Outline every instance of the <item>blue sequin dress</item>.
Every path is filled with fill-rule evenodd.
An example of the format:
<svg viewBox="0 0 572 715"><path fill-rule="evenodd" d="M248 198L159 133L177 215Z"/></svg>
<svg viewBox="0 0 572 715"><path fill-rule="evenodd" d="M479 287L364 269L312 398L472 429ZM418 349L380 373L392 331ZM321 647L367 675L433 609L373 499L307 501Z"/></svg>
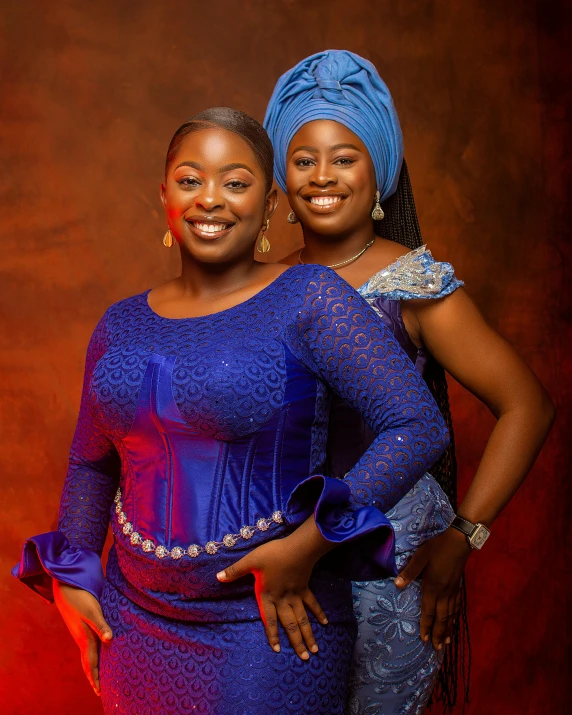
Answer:
<svg viewBox="0 0 572 715"><path fill-rule="evenodd" d="M403 590L397 589L391 577L379 580L355 582L353 587L354 605L358 628L346 715L423 715L444 655L436 651L431 643L420 641L421 589L419 579ZM463 285L456 277L450 263L436 262L427 248L421 247L410 252L376 274L359 289L359 293L369 302L406 352L420 374L424 374L431 357L425 349L415 347L408 334L401 315L401 301L413 299L435 300L446 297ZM430 474L425 474L407 495L386 513L394 528L396 537L396 558L399 569L404 567L418 547L447 528L455 515L443 490ZM328 474L341 478L369 447L374 436L357 412L338 398L334 398L331 408L328 448Z"/></svg>
<svg viewBox="0 0 572 715"><path fill-rule="evenodd" d="M250 300L214 315L180 320L161 318L148 305L146 292L112 305L98 325L89 345L81 407L61 502L59 530L28 539L15 576L50 600L52 577L90 591L98 598L115 637L99 653L104 712L125 715L205 713L209 715L342 714L355 633L350 578L381 578L395 573L394 533L384 513L400 501L447 445L447 431L438 409L413 365L368 304L331 270L316 265L292 267ZM313 625L320 651L304 663L282 639L282 651L275 655L267 644L250 577L233 583L219 584L215 574L264 542L286 536L313 513L323 535L338 546L315 567L310 586L329 617L329 626ZM321 476L325 457L329 403L332 391L359 410L376 436L371 445L343 481ZM114 538L104 578L99 561L110 519Z"/></svg>

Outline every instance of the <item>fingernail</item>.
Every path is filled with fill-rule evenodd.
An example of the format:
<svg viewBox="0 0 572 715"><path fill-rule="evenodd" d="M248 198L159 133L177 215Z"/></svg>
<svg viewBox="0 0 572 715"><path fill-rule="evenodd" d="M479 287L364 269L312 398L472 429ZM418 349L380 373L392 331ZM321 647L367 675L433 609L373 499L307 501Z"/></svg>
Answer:
<svg viewBox="0 0 572 715"><path fill-rule="evenodd" d="M398 587L402 587L405 585L405 581L402 577L398 576L394 581L394 584Z"/></svg>
<svg viewBox="0 0 572 715"><path fill-rule="evenodd" d="M106 642L111 640L112 638L112 633L108 632L104 632L102 636L102 640Z"/></svg>
<svg viewBox="0 0 572 715"><path fill-rule="evenodd" d="M314 653L318 652L318 646L319 645L315 644L311 646L310 650Z"/></svg>
<svg viewBox="0 0 572 715"><path fill-rule="evenodd" d="M329 621L328 620L325 616L321 621L323 625L327 625Z"/></svg>
<svg viewBox="0 0 572 715"><path fill-rule="evenodd" d="M226 575L225 571L222 571L216 574L216 578L220 581L224 581L226 579Z"/></svg>
<svg viewBox="0 0 572 715"><path fill-rule="evenodd" d="M423 638L424 643L429 641L429 637L430 636L426 635Z"/></svg>
<svg viewBox="0 0 572 715"><path fill-rule="evenodd" d="M304 651L301 655L300 657L305 660L308 660L310 657L309 653L306 651Z"/></svg>
<svg viewBox="0 0 572 715"><path fill-rule="evenodd" d="M280 651L280 645L274 645L273 648L273 650L277 653L281 652Z"/></svg>
<svg viewBox="0 0 572 715"><path fill-rule="evenodd" d="M440 652L443 648L443 644L441 643L439 643L437 648Z"/></svg>
<svg viewBox="0 0 572 715"><path fill-rule="evenodd" d="M448 636L445 640L445 644L449 645L451 642L451 638L449 637Z"/></svg>

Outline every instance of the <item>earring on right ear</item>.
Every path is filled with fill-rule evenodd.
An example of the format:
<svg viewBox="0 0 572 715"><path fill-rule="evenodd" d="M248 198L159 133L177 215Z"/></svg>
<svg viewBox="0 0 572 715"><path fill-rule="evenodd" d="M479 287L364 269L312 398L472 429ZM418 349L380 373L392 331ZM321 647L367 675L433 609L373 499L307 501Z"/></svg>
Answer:
<svg viewBox="0 0 572 715"><path fill-rule="evenodd" d="M372 211L371 216L373 220L378 221L383 220L385 215L383 210L380 204L380 193L378 190L375 195L375 202L374 207Z"/></svg>
<svg viewBox="0 0 572 715"><path fill-rule="evenodd" d="M269 252L271 248L270 243L265 233L269 228L270 222L268 218L264 227L262 227L261 233L260 237L256 240L256 250L260 253L265 253Z"/></svg>
<svg viewBox="0 0 572 715"><path fill-rule="evenodd" d="M293 210L288 214L287 219L288 223L293 224L299 223L299 220L294 211Z"/></svg>
<svg viewBox="0 0 572 715"><path fill-rule="evenodd" d="M174 238L169 228L164 235L163 240L163 245L168 248L172 247L174 243Z"/></svg>

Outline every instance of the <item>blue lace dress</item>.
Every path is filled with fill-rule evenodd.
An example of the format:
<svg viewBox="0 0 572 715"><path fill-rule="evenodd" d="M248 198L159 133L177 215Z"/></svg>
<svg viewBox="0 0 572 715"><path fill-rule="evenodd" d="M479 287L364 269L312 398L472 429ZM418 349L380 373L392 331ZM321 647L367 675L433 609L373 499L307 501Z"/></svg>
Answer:
<svg viewBox="0 0 572 715"><path fill-rule="evenodd" d="M61 501L59 530L28 539L15 575L50 601L52 577L90 591L100 602L115 638L100 648L100 674L104 712L124 715L205 713L209 715L342 714L355 635L350 578L381 578L395 573L394 534L384 513L400 501L447 445L447 430L432 397L408 358L367 303L331 270L317 266L292 267L250 300L214 315L179 320L160 317L149 308L146 292L113 305L98 324L89 347L80 413ZM276 655L268 646L255 599L252 577L222 585L215 574L264 542L286 536L313 513L321 533L338 547L315 567L310 586L329 616L329 626L313 625L321 651L304 663L282 639L282 651ZM376 437L344 481L320 476L325 457L329 403L332 390L360 411ZM110 519L114 538L104 578L99 561Z"/></svg>
<svg viewBox="0 0 572 715"><path fill-rule="evenodd" d="M444 655L435 651L432 644L420 641L421 590L419 580L403 590L396 589L392 577L380 580L355 582L353 590L355 614L358 622L358 634L350 680L350 690L346 715L420 715L424 712ZM412 299L437 299L445 297L464 284L455 277L453 267L448 263L436 262L424 246L407 254L376 274L359 289L359 293L369 302L409 356L419 373L423 374L431 358L424 348L418 349L409 338L401 314L401 301ZM419 546L448 527L454 515L446 495L431 474L425 474L405 496L386 514L396 532L396 559L399 570L405 565ZM335 397L331 409L328 448L328 474L341 478L369 447L374 435L355 410Z"/></svg>

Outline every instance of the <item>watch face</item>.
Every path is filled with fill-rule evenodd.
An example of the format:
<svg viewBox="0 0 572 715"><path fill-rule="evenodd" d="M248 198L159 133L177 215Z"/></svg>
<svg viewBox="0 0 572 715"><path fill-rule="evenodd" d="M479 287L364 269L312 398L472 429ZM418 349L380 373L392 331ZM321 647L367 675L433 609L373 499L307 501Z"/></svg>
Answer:
<svg viewBox="0 0 572 715"><path fill-rule="evenodd" d="M489 537L490 531L486 527L482 525L478 525L473 533L470 538L470 542L474 549L481 549L484 544Z"/></svg>

